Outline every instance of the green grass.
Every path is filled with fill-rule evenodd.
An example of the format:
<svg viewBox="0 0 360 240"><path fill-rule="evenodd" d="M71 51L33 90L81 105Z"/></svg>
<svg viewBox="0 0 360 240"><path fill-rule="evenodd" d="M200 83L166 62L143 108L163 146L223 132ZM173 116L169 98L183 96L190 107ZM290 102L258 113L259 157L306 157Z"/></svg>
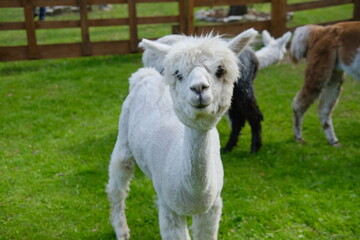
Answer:
<svg viewBox="0 0 360 240"><path fill-rule="evenodd" d="M114 234L109 222L109 206L105 192L108 162L116 138L118 117L122 103L128 92L127 78L141 65L140 55L127 55L59 60L0 63L0 121L1 125L0 146L0 239L114 239ZM339 138L344 146L336 149L327 144L319 123L315 105L310 109L305 118L303 134L308 143L302 146L294 142L291 130L291 101L302 82L304 63L295 68L284 63L265 69L259 73L255 83L258 102L265 118L263 125L263 138L264 146L257 155L249 154L250 134L248 125L244 130L238 146L233 151L222 156L225 172L225 182L222 195L224 203L219 239L360 239L360 214L359 210L360 182L359 140L360 116L357 105L360 100L360 84L351 79L346 81L340 102L334 113L334 123ZM133 239L159 239L159 235L155 195L151 183L138 169L127 202L127 215ZM224 118L218 126L222 145L226 142L230 130Z"/></svg>
<svg viewBox="0 0 360 240"><path fill-rule="evenodd" d="M288 21L287 27L293 27L305 24L315 24L325 22L337 21L342 20L351 19L353 16L353 4L346 4L344 5L331 7L315 9L296 12L294 14L291 20Z"/></svg>

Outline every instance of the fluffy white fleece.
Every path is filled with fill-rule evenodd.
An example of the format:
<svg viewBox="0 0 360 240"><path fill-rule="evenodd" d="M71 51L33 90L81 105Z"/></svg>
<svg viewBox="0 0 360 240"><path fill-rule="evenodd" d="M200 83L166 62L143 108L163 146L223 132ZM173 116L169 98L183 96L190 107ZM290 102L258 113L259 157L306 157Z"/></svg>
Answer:
<svg viewBox="0 0 360 240"><path fill-rule="evenodd" d="M185 216L189 215L193 216L193 233L195 239L213 240L217 238L222 202L220 195L223 183L223 169L220 156L220 146L218 133L215 126L230 105L234 81L238 78L237 56L256 35L256 31L251 29L241 34L228 43L217 36L188 37L183 41L170 45L147 40L143 40L139 46L164 56L163 76L153 68L142 68L130 77L130 92L123 105L119 123L119 134L111 158L107 190L111 206L111 220L118 239L128 239L130 235L125 216L125 200L134 169L135 162L146 175L151 179L158 198L161 239L182 240L190 239Z"/></svg>

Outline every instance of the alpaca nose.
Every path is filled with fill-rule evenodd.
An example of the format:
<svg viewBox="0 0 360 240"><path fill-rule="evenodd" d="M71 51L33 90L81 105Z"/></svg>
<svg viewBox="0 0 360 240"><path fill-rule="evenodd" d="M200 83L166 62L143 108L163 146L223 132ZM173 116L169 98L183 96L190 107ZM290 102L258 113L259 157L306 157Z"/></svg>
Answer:
<svg viewBox="0 0 360 240"><path fill-rule="evenodd" d="M208 76L207 78L208 73L205 68L201 67L195 67L191 72L189 76L190 82L191 83L189 87L191 91L195 92L197 94L201 94L206 91L206 90L209 89L210 84L209 86Z"/></svg>
<svg viewBox="0 0 360 240"><path fill-rule="evenodd" d="M191 86L190 85L190 90L198 94L200 94L207 90L209 87L209 85L205 83L198 83L196 84L195 84Z"/></svg>

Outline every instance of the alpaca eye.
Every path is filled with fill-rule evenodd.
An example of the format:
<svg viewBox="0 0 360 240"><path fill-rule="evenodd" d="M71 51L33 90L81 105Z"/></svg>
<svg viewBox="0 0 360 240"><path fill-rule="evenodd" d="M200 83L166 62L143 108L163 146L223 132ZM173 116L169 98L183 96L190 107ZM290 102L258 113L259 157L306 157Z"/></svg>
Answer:
<svg viewBox="0 0 360 240"><path fill-rule="evenodd" d="M216 77L221 78L224 74L225 71L223 67L222 66L218 66L216 73L215 72Z"/></svg>
<svg viewBox="0 0 360 240"><path fill-rule="evenodd" d="M180 73L179 72L177 69L173 75L177 78L177 80L181 81L183 78L182 74Z"/></svg>

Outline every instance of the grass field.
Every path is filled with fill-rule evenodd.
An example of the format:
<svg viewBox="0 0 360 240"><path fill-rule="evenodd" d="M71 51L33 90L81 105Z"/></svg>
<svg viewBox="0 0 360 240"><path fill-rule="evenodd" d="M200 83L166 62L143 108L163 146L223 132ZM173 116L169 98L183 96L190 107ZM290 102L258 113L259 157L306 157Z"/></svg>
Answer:
<svg viewBox="0 0 360 240"><path fill-rule="evenodd" d="M132 55L0 63L0 239L8 240L93 239L115 239L109 220L109 206L105 192L108 164L117 133L117 124L122 104L128 92L128 77L141 66L141 54ZM294 142L291 127L291 101L303 82L304 62L295 68L286 61L260 71L255 82L257 99L265 118L263 125L263 147L257 155L250 154L250 131L248 125L244 130L237 147L230 153L222 155L225 173L225 180L222 194L224 205L219 235L220 240L255 239L278 239L283 240L300 239L345 240L360 239L360 129L360 83L348 77L340 101L333 115L335 128L343 148L334 148L327 144L318 119L316 104L308 111L304 121L304 137L307 142L304 146ZM127 203L127 216L133 240L160 239L154 193L151 182L137 169ZM223 147L227 140L230 130L224 118L218 126Z"/></svg>
<svg viewBox="0 0 360 240"><path fill-rule="evenodd" d="M106 195L104 191L107 180L107 165L116 138L118 117L122 103L128 92L127 79L131 73L141 66L140 55L87 58L63 60L0 63L1 128L0 143L1 175L0 188L0 239L113 239L113 234L109 221L109 209ZM344 147L335 149L327 144L318 121L315 105L305 117L304 128L305 145L295 144L291 131L291 102L302 81L303 64L294 69L290 64L283 63L261 71L256 80L256 91L260 107L264 113L263 133L264 147L257 155L249 154L250 135L249 128L245 128L238 147L233 152L222 155L225 171L225 183L223 191L224 206L219 239L360 239L359 184L360 157L359 142L360 114L357 107L360 97L360 84L351 79L346 81L340 103L334 114L335 128ZM157 216L154 193L150 181L138 170L131 186L127 212L133 239L159 239ZM222 144L226 142L229 132L227 122L223 119L218 126Z"/></svg>

